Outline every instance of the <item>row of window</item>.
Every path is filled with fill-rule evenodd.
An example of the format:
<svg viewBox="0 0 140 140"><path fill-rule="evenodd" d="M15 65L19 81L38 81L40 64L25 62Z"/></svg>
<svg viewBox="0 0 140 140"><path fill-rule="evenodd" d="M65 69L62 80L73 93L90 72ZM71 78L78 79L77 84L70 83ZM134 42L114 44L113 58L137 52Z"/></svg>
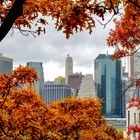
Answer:
<svg viewBox="0 0 140 140"><path fill-rule="evenodd" d="M132 113L134 114L130 113L130 110L128 110L128 126L133 125L131 124L130 123L130 119L132 122L132 118L135 118L133 120L133 124L139 124L140 126L140 120L139 122L140 118L140 112L136 113ZM131 115L131 116L130 117L130 115Z"/></svg>

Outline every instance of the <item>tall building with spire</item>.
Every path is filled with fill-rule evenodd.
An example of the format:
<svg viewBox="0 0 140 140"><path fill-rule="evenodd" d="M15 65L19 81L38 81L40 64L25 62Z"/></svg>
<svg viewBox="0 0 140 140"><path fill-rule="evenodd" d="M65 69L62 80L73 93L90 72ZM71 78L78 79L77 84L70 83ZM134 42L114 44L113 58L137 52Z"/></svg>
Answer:
<svg viewBox="0 0 140 140"><path fill-rule="evenodd" d="M72 57L68 56L70 55L68 53L67 56L65 63L65 84L68 85L68 76L72 74L73 74L73 61Z"/></svg>

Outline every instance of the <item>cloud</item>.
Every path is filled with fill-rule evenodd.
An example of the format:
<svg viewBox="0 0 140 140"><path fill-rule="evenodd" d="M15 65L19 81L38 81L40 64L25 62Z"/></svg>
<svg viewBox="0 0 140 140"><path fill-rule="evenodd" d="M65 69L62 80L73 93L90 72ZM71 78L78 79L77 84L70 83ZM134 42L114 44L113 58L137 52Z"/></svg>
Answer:
<svg viewBox="0 0 140 140"><path fill-rule="evenodd" d="M42 35L36 38L29 36L28 37L24 36L17 32L16 31L12 37L11 37L10 33L7 35L5 39L1 42L0 47L0 52L4 54L6 56L8 56L14 59L14 64L16 65L21 64L25 64L30 61L44 62L45 71L44 73L48 76L52 77L58 74L64 75L65 58L66 58L68 52L73 58L75 71L76 70L77 71L91 72L93 68L95 56L96 58L99 53L106 53L107 51L106 39L109 31L112 26L113 28L113 26L112 22L107 25L107 28L103 29L103 25L102 27L98 22L95 29L93 29L93 33L91 35L86 31L82 31L84 32L74 34L70 39L66 39L64 34L60 30L59 32L54 29L53 23L52 23L47 27L47 31L45 35Z"/></svg>

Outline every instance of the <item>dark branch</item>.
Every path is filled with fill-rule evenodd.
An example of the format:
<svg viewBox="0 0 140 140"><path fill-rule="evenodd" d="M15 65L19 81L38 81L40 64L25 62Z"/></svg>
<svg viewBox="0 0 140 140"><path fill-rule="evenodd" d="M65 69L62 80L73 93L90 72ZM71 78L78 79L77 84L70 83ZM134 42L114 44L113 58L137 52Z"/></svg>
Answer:
<svg viewBox="0 0 140 140"><path fill-rule="evenodd" d="M110 19L105 23L103 23L99 20L97 18L97 20L100 24L104 26L104 29L108 23L113 19L115 15L112 15Z"/></svg>
<svg viewBox="0 0 140 140"><path fill-rule="evenodd" d="M140 51L140 47L138 47L135 51L131 52L129 56L133 56L136 52L138 52L139 49Z"/></svg>
<svg viewBox="0 0 140 140"><path fill-rule="evenodd" d="M125 93L133 87L137 88L136 87L136 83L139 79L140 81L139 77L138 79L129 79L131 80L127 82L129 82L129 85L124 89L124 93Z"/></svg>
<svg viewBox="0 0 140 140"><path fill-rule="evenodd" d="M31 31L27 30L19 29L19 31L22 35L27 36L30 34L35 38L36 36L35 35L36 31Z"/></svg>
<svg viewBox="0 0 140 140"><path fill-rule="evenodd" d="M15 1L12 7L5 18L0 27L0 41L4 40L3 39L7 34L12 27L16 19L23 14L23 4L24 4L26 0L15 0Z"/></svg>
<svg viewBox="0 0 140 140"><path fill-rule="evenodd" d="M140 3L136 2L135 2L132 0L128 0L128 1L137 7L140 8Z"/></svg>
<svg viewBox="0 0 140 140"><path fill-rule="evenodd" d="M118 12L118 8L117 11L115 9L113 5L113 4L112 0L110 0L111 7L114 12L114 14L115 16Z"/></svg>

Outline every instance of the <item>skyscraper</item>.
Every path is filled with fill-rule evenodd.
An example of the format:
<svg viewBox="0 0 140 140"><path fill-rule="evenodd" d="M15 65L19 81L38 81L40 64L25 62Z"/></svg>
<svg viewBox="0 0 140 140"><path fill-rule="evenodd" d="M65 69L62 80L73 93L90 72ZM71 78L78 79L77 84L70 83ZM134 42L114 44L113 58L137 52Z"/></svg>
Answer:
<svg viewBox="0 0 140 140"><path fill-rule="evenodd" d="M68 76L72 74L73 74L73 61L72 57L68 56L70 55L68 53L67 56L65 63L65 84L68 85Z"/></svg>
<svg viewBox="0 0 140 140"><path fill-rule="evenodd" d="M37 73L39 80L40 81L35 82L35 87L40 96L42 96L42 90L44 83L44 74L43 69L42 62L29 62L28 61L27 66L29 66L35 69Z"/></svg>
<svg viewBox="0 0 140 140"><path fill-rule="evenodd" d="M103 100L103 112L106 117L121 117L122 115L122 88L121 71L121 60L117 60L113 61L111 55L99 54L95 60L94 63L95 72L94 70L95 84L95 86L97 94L97 96Z"/></svg>
<svg viewBox="0 0 140 140"><path fill-rule="evenodd" d="M140 88L137 88L135 85L135 83L134 81L135 81L140 78L140 52L137 52L133 55L128 57L128 62L129 60L128 65L129 63L128 68L129 72L128 70L129 78L127 87L128 85L128 87L130 86L129 90L128 88L129 100L133 98L133 97L137 97L140 98ZM132 83L133 83L134 83L133 85Z"/></svg>
<svg viewBox="0 0 140 140"><path fill-rule="evenodd" d="M10 74L12 72L13 68L13 59L2 55L1 53L0 55L0 74Z"/></svg>
<svg viewBox="0 0 140 140"><path fill-rule="evenodd" d="M48 81L50 82L45 82L43 89L43 93L42 96L46 103L48 104L52 101L55 101L60 100L64 98L66 98L71 95L71 88L69 86L62 84L56 84L53 82Z"/></svg>

